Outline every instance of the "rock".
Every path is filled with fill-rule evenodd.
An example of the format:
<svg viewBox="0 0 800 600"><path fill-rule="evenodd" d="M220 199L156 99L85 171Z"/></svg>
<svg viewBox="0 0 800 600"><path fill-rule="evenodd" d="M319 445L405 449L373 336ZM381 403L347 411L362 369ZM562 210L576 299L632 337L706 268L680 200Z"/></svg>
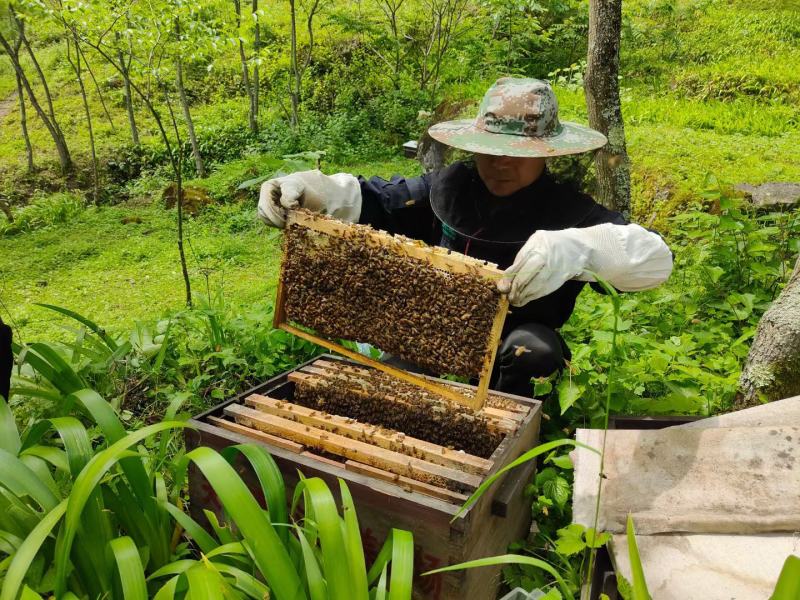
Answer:
<svg viewBox="0 0 800 600"><path fill-rule="evenodd" d="M192 216L196 216L202 208L213 203L213 199L205 189L193 186L183 186L182 193L184 211ZM177 203L177 184L171 183L163 192L162 196L165 204L165 208L170 209L174 208Z"/></svg>
<svg viewBox="0 0 800 600"><path fill-rule="evenodd" d="M769 182L757 186L749 184L739 184L735 186L735 190L743 193L748 200L756 207L771 208L784 206L789 207L800 204L800 183Z"/></svg>

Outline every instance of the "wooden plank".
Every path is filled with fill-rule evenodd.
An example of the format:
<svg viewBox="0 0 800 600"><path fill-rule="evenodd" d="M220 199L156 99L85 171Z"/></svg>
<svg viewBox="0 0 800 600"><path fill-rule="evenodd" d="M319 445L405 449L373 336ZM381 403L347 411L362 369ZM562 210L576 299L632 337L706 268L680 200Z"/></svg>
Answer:
<svg viewBox="0 0 800 600"><path fill-rule="evenodd" d="M258 411L248 407L235 404L225 408L225 414L236 419L238 423L275 435L287 438L299 444L317 448L326 452L361 462L414 479L436 484L447 484L455 489L472 491L478 487L482 481L481 477L411 457L363 442Z"/></svg>
<svg viewBox="0 0 800 600"><path fill-rule="evenodd" d="M334 415L278 400L254 393L246 399L246 404L251 407L284 418L290 419L348 437L363 440L370 436L370 442L380 447L410 455L430 462L484 476L492 467L492 462L476 456L449 449L443 446L411 437L396 431L377 428L373 425L362 423L346 417Z"/></svg>
<svg viewBox="0 0 800 600"><path fill-rule="evenodd" d="M488 388L496 356L500 343L500 338L508 309L508 301L507 296L503 295L500 300L498 310L495 315L489 339L487 343L488 351L484 358L484 364L479 379L479 384L475 394L475 400L478 407L483 407L486 401L488 394Z"/></svg>
<svg viewBox="0 0 800 600"><path fill-rule="evenodd" d="M410 491L414 491L435 497L458 504L462 504L468 499L467 495L458 493L441 487L435 486L399 475L361 463L351 460L346 460L345 465L347 470L369 476L396 484Z"/></svg>
<svg viewBox="0 0 800 600"><path fill-rule="evenodd" d="M345 462L342 462L307 451L303 451L301 454L312 459L317 461L322 462L330 466L337 468L345 469L346 467Z"/></svg>
<svg viewBox="0 0 800 600"><path fill-rule="evenodd" d="M278 327L294 335L338 353L351 359L389 374L396 378L425 389L433 393L474 410L478 407L475 399L466 397L445 386L433 383L425 378L391 366L385 363L380 362L348 349L338 344L304 331L285 322L279 324Z"/></svg>
<svg viewBox="0 0 800 600"><path fill-rule="evenodd" d="M207 419L209 423L230 431L238 433L264 443L297 453L301 453L305 450L303 445L261 431L244 426L236 422L217 417L209 416Z"/></svg>

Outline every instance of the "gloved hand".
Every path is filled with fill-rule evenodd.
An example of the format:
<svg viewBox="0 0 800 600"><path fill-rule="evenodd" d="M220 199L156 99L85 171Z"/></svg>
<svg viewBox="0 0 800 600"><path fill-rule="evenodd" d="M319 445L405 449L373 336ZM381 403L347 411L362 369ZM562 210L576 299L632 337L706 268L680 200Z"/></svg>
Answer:
<svg viewBox="0 0 800 600"><path fill-rule="evenodd" d="M569 280L594 281L593 272L620 291L635 291L655 287L667 279L672 269L672 254L660 236L637 225L617 225L608 223L585 228L574 228L553 231L541 230L533 234L525 244L498 284L501 293L507 293L511 304L521 306L555 291Z"/></svg>
<svg viewBox="0 0 800 600"><path fill-rule="evenodd" d="M269 225L281 228L285 226L287 210L301 207L313 211L322 213L347 222L358 222L361 210L361 194L360 185L356 177L343 173L327 176L317 169L295 173L266 181L261 186L258 207L258 216Z"/></svg>

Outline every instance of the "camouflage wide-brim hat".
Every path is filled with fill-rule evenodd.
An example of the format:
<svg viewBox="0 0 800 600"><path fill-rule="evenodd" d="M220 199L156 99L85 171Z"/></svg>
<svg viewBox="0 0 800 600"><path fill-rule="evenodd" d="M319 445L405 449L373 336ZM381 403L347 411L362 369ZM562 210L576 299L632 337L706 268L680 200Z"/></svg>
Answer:
<svg viewBox="0 0 800 600"><path fill-rule="evenodd" d="M429 128L429 134L438 141L450 146L474 153L502 156L527 157L548 157L582 153L600 148L607 143L607 138L601 133L588 127L573 123L559 121L557 100L551 86L545 81L528 78L501 78L486 92L480 106L478 116L473 120L457 120L438 123Z"/></svg>

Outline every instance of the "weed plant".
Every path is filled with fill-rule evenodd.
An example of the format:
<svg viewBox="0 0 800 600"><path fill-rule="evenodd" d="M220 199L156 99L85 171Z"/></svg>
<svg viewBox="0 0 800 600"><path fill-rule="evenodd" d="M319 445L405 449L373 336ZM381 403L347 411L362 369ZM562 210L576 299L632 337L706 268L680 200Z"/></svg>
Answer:
<svg viewBox="0 0 800 600"><path fill-rule="evenodd" d="M331 491L320 478L301 478L287 507L285 486L277 465L260 445L235 445L220 452L201 446L185 454L175 435L187 426L185 414L178 415L183 399L172 400L162 421L128 433L111 405L97 393L84 387L64 397L57 417L35 421L20 433L8 405L0 396L0 555L0 600L56 598L175 599L202 597L292 600L410 599L413 564L413 540L409 532L393 530L370 569L366 570L356 511L347 486L340 481L341 515ZM220 503L218 512L202 509L210 528L206 530L185 511L185 480L189 463L197 468ZM260 505L232 464L239 457L254 471L267 507Z"/></svg>

